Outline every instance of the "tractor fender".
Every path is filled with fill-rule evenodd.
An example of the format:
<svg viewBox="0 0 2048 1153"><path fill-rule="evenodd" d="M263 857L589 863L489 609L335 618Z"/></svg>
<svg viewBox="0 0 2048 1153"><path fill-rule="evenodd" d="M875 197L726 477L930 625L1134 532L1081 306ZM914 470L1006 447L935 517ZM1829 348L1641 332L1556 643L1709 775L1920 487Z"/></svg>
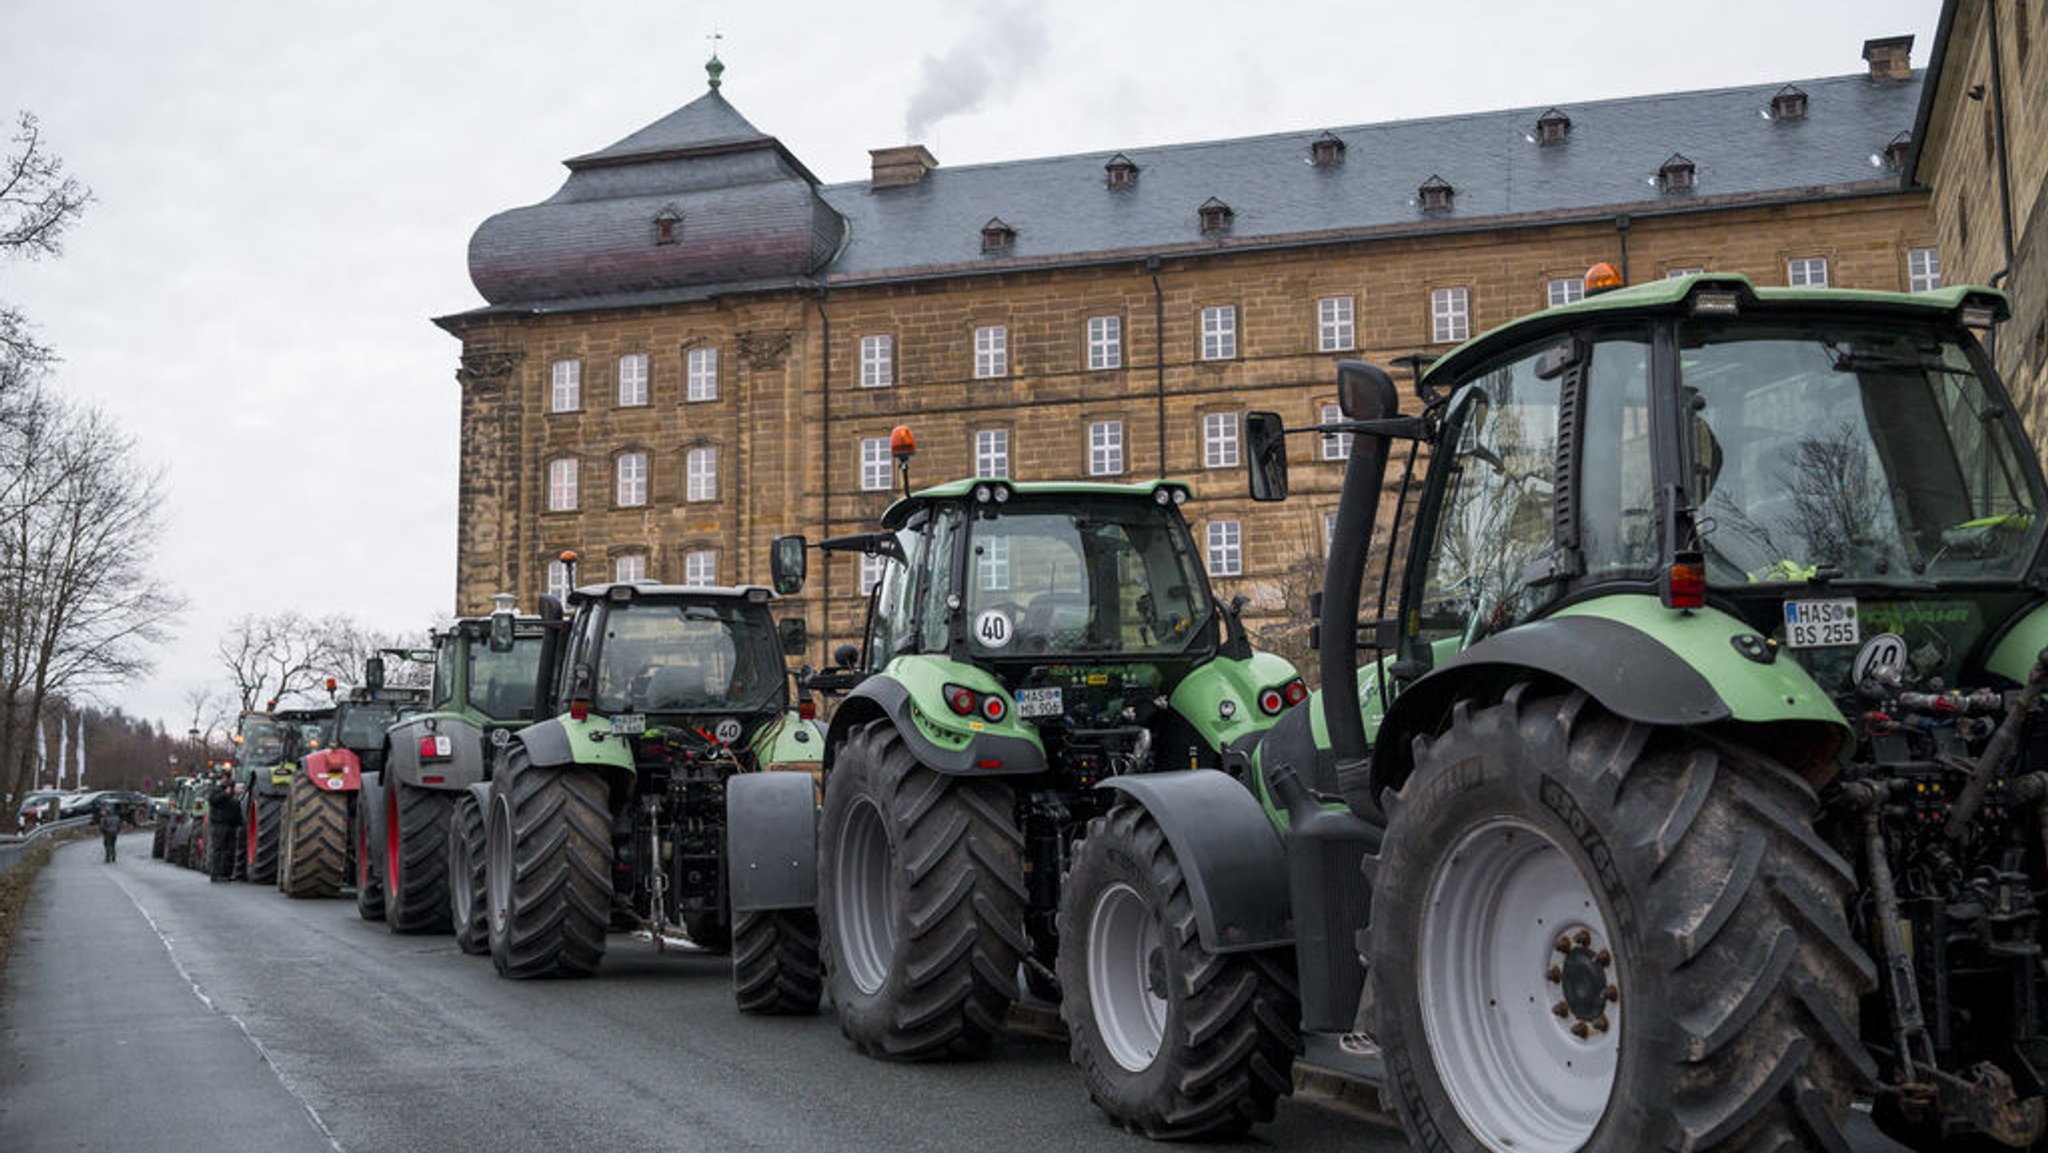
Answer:
<svg viewBox="0 0 2048 1153"><path fill-rule="evenodd" d="M422 720L416 719L395 727L388 733L383 773L387 781L402 781L409 786L435 789L456 790L485 779L485 742L480 728L459 718L442 716ZM432 737L448 737L450 746L450 757L423 762L420 753L421 739Z"/></svg>
<svg viewBox="0 0 2048 1153"><path fill-rule="evenodd" d="M815 720L803 719L793 710L787 710L757 731L747 748L760 768L770 770L799 770L816 779L821 769L825 744L823 727Z"/></svg>
<svg viewBox="0 0 2048 1153"><path fill-rule="evenodd" d="M727 779L727 846L730 905L734 913L813 907L817 894L817 849L818 793L813 777L805 771L739 773Z"/></svg>
<svg viewBox="0 0 2048 1153"><path fill-rule="evenodd" d="M367 844L371 855L369 873L374 876L381 876L383 871L382 854L387 843L386 814L386 786L377 773L365 776L356 807L356 820L362 823L364 833L357 845Z"/></svg>
<svg viewBox="0 0 2048 1153"><path fill-rule="evenodd" d="M1441 730L1458 701L1496 695L1514 683L1542 676L1583 690L1605 709L1630 721L1664 727L1699 726L1730 720L1743 723L1810 722L1850 735L1838 709L1797 662L1777 656L1761 660L1745 652L1762 652L1765 639L1740 620L1710 608L1680 612L1663 608L1655 596L1623 594L1591 600L1484 639L1448 660L1400 692L1388 710L1378 736L1371 774L1371 796L1402 785L1412 764L1412 739Z"/></svg>
<svg viewBox="0 0 2048 1153"><path fill-rule="evenodd" d="M1300 675L1292 663L1274 653L1256 652L1246 659L1217 657L1190 671L1173 689L1168 703L1208 744L1211 750L1220 753L1235 742L1239 744L1266 731L1274 721L1257 706L1258 695L1266 688L1283 687Z"/></svg>
<svg viewBox="0 0 2048 1153"><path fill-rule="evenodd" d="M537 767L565 767L571 765L584 765L605 769L619 769L631 774L635 767L632 746L628 741L611 735L608 719L594 716L581 721L559 716L519 729L511 738L526 749L531 764Z"/></svg>
<svg viewBox="0 0 2048 1153"><path fill-rule="evenodd" d="M892 723L918 763L934 771L950 775L1007 776L1041 773L1047 768L1044 748L1034 738L1004 732L976 731L953 747L940 744L927 734L909 687L895 676L881 675L869 677L850 693L835 714L826 738L826 770L854 726L884 716Z"/></svg>
<svg viewBox="0 0 2048 1153"><path fill-rule="evenodd" d="M1294 944L1287 864L1281 837L1260 803L1242 784L1220 770L1194 769L1119 776L1103 781L1096 787L1121 792L1142 806L1160 826L1185 874L1202 944L1212 953L1241 952Z"/></svg>

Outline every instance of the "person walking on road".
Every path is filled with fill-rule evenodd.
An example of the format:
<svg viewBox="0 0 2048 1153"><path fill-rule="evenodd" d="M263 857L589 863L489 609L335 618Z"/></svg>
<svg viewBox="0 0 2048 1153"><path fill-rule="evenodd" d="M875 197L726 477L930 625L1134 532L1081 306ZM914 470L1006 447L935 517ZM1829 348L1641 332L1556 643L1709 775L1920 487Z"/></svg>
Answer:
<svg viewBox="0 0 2048 1153"><path fill-rule="evenodd" d="M241 862L242 839L240 835L242 820L241 803L231 782L223 779L215 788L209 798L208 825L206 831L207 844L211 854L210 880L215 882L234 880L237 867Z"/></svg>
<svg viewBox="0 0 2048 1153"><path fill-rule="evenodd" d="M110 804L99 806L98 826L103 836L106 863L114 863L116 859L116 849L117 839L123 824L122 816L117 806Z"/></svg>

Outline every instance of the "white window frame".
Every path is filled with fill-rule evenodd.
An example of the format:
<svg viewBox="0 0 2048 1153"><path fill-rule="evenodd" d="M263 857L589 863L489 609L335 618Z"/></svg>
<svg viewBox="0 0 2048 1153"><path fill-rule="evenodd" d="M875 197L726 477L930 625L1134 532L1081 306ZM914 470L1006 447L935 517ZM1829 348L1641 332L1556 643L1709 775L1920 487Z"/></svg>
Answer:
<svg viewBox="0 0 2048 1153"><path fill-rule="evenodd" d="M1334 544L1334 536L1338 515L1337 511L1326 511L1322 514L1323 530L1323 541L1324 555L1326 556L1332 551Z"/></svg>
<svg viewBox="0 0 2048 1153"><path fill-rule="evenodd" d="M1204 468L1234 468L1240 464L1238 415L1233 412L1212 412L1203 415Z"/></svg>
<svg viewBox="0 0 2048 1153"><path fill-rule="evenodd" d="M718 461L718 448L711 446L699 446L688 451L686 455L686 502L716 501L718 493L717 475Z"/></svg>
<svg viewBox="0 0 2048 1153"><path fill-rule="evenodd" d="M1346 460L1350 456L1354 434L1347 432L1323 433L1320 437L1320 458L1325 461ZM1334 423L1344 419L1340 405L1336 403L1326 403L1320 406L1318 422L1324 424Z"/></svg>
<svg viewBox="0 0 2048 1153"><path fill-rule="evenodd" d="M975 379L998 379L1008 375L1007 351L1007 325L988 325L976 327L974 331L974 356L973 375Z"/></svg>
<svg viewBox="0 0 2048 1153"><path fill-rule="evenodd" d="M991 537L981 542L976 558L977 584L981 591L1007 591L1011 586L1010 541L1009 537Z"/></svg>
<svg viewBox="0 0 2048 1153"><path fill-rule="evenodd" d="M1671 268L1666 271L1665 278L1673 279L1702 274L1706 271L1704 266L1685 266Z"/></svg>
<svg viewBox="0 0 2048 1153"><path fill-rule="evenodd" d="M1548 281L1546 287L1547 307L1555 307L1576 302L1583 299L1585 286L1583 277L1558 277Z"/></svg>
<svg viewBox="0 0 2048 1153"><path fill-rule="evenodd" d="M618 364L618 385L617 402L620 407L636 407L649 405L649 359L646 353L632 353L620 357Z"/></svg>
<svg viewBox="0 0 2048 1153"><path fill-rule="evenodd" d="M647 579L647 556L643 553L625 553L615 558L613 580L619 582L639 581Z"/></svg>
<svg viewBox="0 0 2048 1153"><path fill-rule="evenodd" d="M882 577L888 559L877 553L864 553L859 555L859 590L862 597L869 596Z"/></svg>
<svg viewBox="0 0 2048 1153"><path fill-rule="evenodd" d="M638 507L648 504L648 454L643 451L620 453L615 464L615 504L620 507Z"/></svg>
<svg viewBox="0 0 2048 1153"><path fill-rule="evenodd" d="M718 400L719 384L719 360L717 347L708 346L689 349L686 358L687 373L686 402L704 402Z"/></svg>
<svg viewBox="0 0 2048 1153"><path fill-rule="evenodd" d="M1318 304L1318 350L1323 353L1355 350L1354 297L1344 295L1319 298Z"/></svg>
<svg viewBox="0 0 2048 1153"><path fill-rule="evenodd" d="M1206 527L1206 554L1210 577L1242 576L1242 532L1240 522L1233 519L1210 521Z"/></svg>
<svg viewBox="0 0 2048 1153"><path fill-rule="evenodd" d="M684 575L683 584L692 587L709 587L717 584L717 552L713 550L698 550L686 553L684 559Z"/></svg>
<svg viewBox="0 0 2048 1153"><path fill-rule="evenodd" d="M548 467L548 511L573 511L577 509L579 500L580 462L576 457L560 457L550 461Z"/></svg>
<svg viewBox="0 0 2048 1153"><path fill-rule="evenodd" d="M1114 315L1089 316L1086 327L1087 366L1090 371L1114 370L1121 367L1121 317Z"/></svg>
<svg viewBox="0 0 2048 1153"><path fill-rule="evenodd" d="M1200 312L1201 335L1200 358L1205 361L1229 360L1237 358L1237 311L1235 305L1206 306Z"/></svg>
<svg viewBox="0 0 2048 1153"><path fill-rule="evenodd" d="M1829 275L1828 260L1825 256L1794 257L1787 261L1787 285L1794 287L1807 287L1824 288L1829 286Z"/></svg>
<svg viewBox="0 0 2048 1153"><path fill-rule="evenodd" d="M570 591L568 563L558 559L546 563L546 593L565 601Z"/></svg>
<svg viewBox="0 0 2048 1153"><path fill-rule="evenodd" d="M885 437L859 439L860 490L865 491L888 491L891 487L889 438Z"/></svg>
<svg viewBox="0 0 2048 1153"><path fill-rule="evenodd" d="M575 412L580 409L580 377L581 361L574 359L553 361L551 373L551 412Z"/></svg>
<svg viewBox="0 0 2048 1153"><path fill-rule="evenodd" d="M886 334L862 336L860 343L860 385L865 388L888 387L894 384L893 369L893 337Z"/></svg>
<svg viewBox="0 0 2048 1153"><path fill-rule="evenodd" d="M1465 285L1431 289L1432 342L1437 343L1458 343L1470 338L1470 291Z"/></svg>
<svg viewBox="0 0 2048 1153"><path fill-rule="evenodd" d="M1092 421L1088 427L1088 471L1090 476L1104 476L1121 475L1124 471L1123 424L1121 420Z"/></svg>
<svg viewBox="0 0 2048 1153"><path fill-rule="evenodd" d="M1916 293L1938 290L1942 285L1939 249L1932 247L1907 249L1908 291Z"/></svg>
<svg viewBox="0 0 2048 1153"><path fill-rule="evenodd" d="M975 477L980 478L1006 478L1009 474L1009 430L1004 428L978 430L975 434Z"/></svg>

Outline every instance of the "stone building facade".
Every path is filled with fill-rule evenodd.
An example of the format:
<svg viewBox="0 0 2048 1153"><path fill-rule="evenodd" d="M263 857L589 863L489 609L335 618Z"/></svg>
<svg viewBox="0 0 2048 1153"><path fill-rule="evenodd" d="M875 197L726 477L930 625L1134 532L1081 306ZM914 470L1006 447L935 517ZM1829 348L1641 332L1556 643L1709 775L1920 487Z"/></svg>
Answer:
<svg viewBox="0 0 2048 1153"><path fill-rule="evenodd" d="M1910 165L1915 182L1931 189L1935 234L1947 277L1957 283L1993 283L2011 293L2015 314L1994 335L1993 354L2040 449L2048 426L2048 0L1945 0L1914 130L1916 146Z"/></svg>
<svg viewBox="0 0 2048 1153"><path fill-rule="evenodd" d="M1807 283L1903 290L1941 253L1926 191L1902 179L1922 84L1897 42L1872 42L1868 71L1816 80L946 169L920 146L875 150L870 180L827 186L712 89L667 118L570 165L570 178L551 200L493 216L471 240L470 272L487 305L436 321L463 342L458 611L483 611L498 590L532 599L566 579L553 560L566 548L583 556L578 582L620 576L719 584L765 582L769 540L782 532L826 536L866 529L891 499L890 430L907 424L918 437L913 484L978 473L1028 479L1185 478L1195 493L1186 511L1224 595L1243 590L1277 614L1322 552L1346 446L1297 442L1294 501L1255 508L1244 496L1242 413L1267 408L1307 424L1333 403L1336 360L1428 358L1495 324L1574 296L1583 270L1604 259L1635 280L1703 268L1745 273L1761 284ZM798 601L817 640L811 660L856 631L864 576L857 558L836 558Z"/></svg>

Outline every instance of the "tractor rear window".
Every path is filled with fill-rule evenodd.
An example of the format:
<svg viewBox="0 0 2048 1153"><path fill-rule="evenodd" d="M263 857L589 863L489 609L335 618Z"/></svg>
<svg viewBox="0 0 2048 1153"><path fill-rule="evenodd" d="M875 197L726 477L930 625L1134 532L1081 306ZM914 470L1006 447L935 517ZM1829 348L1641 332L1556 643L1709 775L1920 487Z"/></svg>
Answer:
<svg viewBox="0 0 2048 1153"><path fill-rule="evenodd" d="M511 652L492 652L481 640L466 647L469 657L468 681L470 705L492 719L517 720L525 709L529 716L534 705L541 639L537 636L517 637Z"/></svg>
<svg viewBox="0 0 2048 1153"><path fill-rule="evenodd" d="M639 599L610 608L598 657L596 707L601 713L739 712L763 708L783 688L786 672L772 618L765 607L737 600L678 603Z"/></svg>

